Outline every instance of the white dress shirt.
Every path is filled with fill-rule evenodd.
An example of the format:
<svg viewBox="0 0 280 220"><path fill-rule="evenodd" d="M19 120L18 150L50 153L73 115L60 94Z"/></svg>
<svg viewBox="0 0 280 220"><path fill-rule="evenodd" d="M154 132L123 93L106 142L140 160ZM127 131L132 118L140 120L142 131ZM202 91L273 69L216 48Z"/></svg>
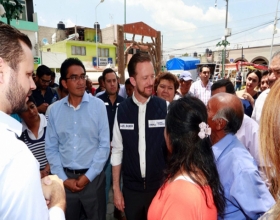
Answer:
<svg viewBox="0 0 280 220"><path fill-rule="evenodd" d="M209 98L210 100L211 95L211 91L212 81L211 83L209 79L207 86L204 86L201 80L199 80L191 84L190 91L193 95L194 96L198 98L206 105L207 105Z"/></svg>
<svg viewBox="0 0 280 220"><path fill-rule="evenodd" d="M44 129L47 125L47 120L45 116L46 115L40 114L39 115L40 119L40 123L38 133L38 137L36 138L32 131L29 129L23 119L22 124L22 131L28 130L27 131L28 135L31 140L37 140L41 138L44 134Z"/></svg>
<svg viewBox="0 0 280 220"><path fill-rule="evenodd" d="M145 103L143 103L139 102L136 98L135 99L134 92L132 98L134 102L138 107L138 122L139 128L138 150L139 154L140 168L141 174L143 178L146 176L146 149L145 128L145 120L147 103L149 102L150 98L150 96ZM123 153L122 155L123 149L123 147L122 138L118 124L117 117L117 111L116 113L113 130L112 149L111 162L112 166L115 166L121 164Z"/></svg>
<svg viewBox="0 0 280 220"><path fill-rule="evenodd" d="M8 115L0 111L0 138L1 142L0 147L0 199L1 203L0 208L0 219L34 220L37 219L43 220L52 219L58 220L65 219L64 214L62 209L55 207L49 210L48 209L42 190L39 169L39 164L25 144L22 141L18 140L16 136L20 137L22 130L22 125L17 121Z"/></svg>
<svg viewBox="0 0 280 220"><path fill-rule="evenodd" d="M143 178L146 176L146 147L145 126L146 108L150 98L150 96L145 103L143 103L139 102L135 97L133 92L133 94L132 99L139 109L138 110L138 119L139 131L138 138L139 136L138 145L139 158L140 164L140 168L141 174ZM114 124L113 129L112 150L111 161L112 166L116 166L121 164L122 163L123 151L123 143L122 138L119 127L117 117L117 112L116 112ZM166 102L168 107L169 102Z"/></svg>
<svg viewBox="0 0 280 220"><path fill-rule="evenodd" d="M267 96L270 91L270 89L267 89L263 91L258 97L255 102L255 104L251 117L252 118L259 124L262 112L263 106Z"/></svg>
<svg viewBox="0 0 280 220"><path fill-rule="evenodd" d="M244 115L244 116L242 124L240 128L237 132L236 135L239 140L245 147L256 161L258 166L260 166L260 161L258 143L258 137L259 125L252 119L245 114Z"/></svg>

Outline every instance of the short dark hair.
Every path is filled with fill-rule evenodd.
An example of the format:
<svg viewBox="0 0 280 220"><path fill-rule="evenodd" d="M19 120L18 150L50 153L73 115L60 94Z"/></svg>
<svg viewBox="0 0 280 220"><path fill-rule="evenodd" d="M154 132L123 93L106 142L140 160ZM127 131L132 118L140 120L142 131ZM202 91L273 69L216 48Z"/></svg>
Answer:
<svg viewBox="0 0 280 220"><path fill-rule="evenodd" d="M249 74L254 73L256 74L259 80L259 84L261 82L262 74L260 70L251 70L247 73L246 78L247 79L249 75Z"/></svg>
<svg viewBox="0 0 280 220"><path fill-rule="evenodd" d="M7 62L10 67L17 73L18 65L22 60L23 56L23 51L22 47L20 43L22 42L28 46L28 48L32 49L32 45L30 40L27 35L24 34L19 31L11 26L4 23L0 21L0 57Z"/></svg>
<svg viewBox="0 0 280 220"><path fill-rule="evenodd" d="M179 88L179 84L178 79L175 75L169 72L162 72L156 77L154 85L154 91L157 91L157 88L161 80L166 80L171 81L174 85L175 93L178 88Z"/></svg>
<svg viewBox="0 0 280 220"><path fill-rule="evenodd" d="M102 74L100 77L99 75L98 82L100 85L103 80L104 82Z"/></svg>
<svg viewBox="0 0 280 220"><path fill-rule="evenodd" d="M226 79L223 79L219 80L214 83L213 84L211 87L211 91L213 91L222 87L225 87L226 91L226 93L234 94L234 95L236 94L235 91L233 83L230 80Z"/></svg>
<svg viewBox="0 0 280 220"><path fill-rule="evenodd" d="M111 73L115 73L115 74L118 79L116 72L111 68L108 68L104 69L104 70L102 74L103 81L105 81L105 78L106 74Z"/></svg>
<svg viewBox="0 0 280 220"><path fill-rule="evenodd" d="M132 85L133 86L131 83L130 78L128 78L127 80L126 78L125 85Z"/></svg>
<svg viewBox="0 0 280 220"><path fill-rule="evenodd" d="M199 68L199 72L202 72L203 67L204 68L208 68L210 71L210 66L206 65L201 65Z"/></svg>
<svg viewBox="0 0 280 220"><path fill-rule="evenodd" d="M69 58L65 60L62 64L60 69L61 77L64 81L65 80L68 72L68 68L71 66L75 65L77 66L81 66L83 69L86 74L86 72L85 68L82 62L77 58Z"/></svg>
<svg viewBox="0 0 280 220"><path fill-rule="evenodd" d="M51 71L51 78L55 78L56 76L55 72Z"/></svg>
<svg viewBox="0 0 280 220"><path fill-rule="evenodd" d="M40 78L44 75L51 76L52 74L52 72L50 68L45 65L42 65L38 67L36 71L36 75Z"/></svg>
<svg viewBox="0 0 280 220"><path fill-rule="evenodd" d="M269 75L269 71L267 70L266 70L262 72L262 77L265 76Z"/></svg>
<svg viewBox="0 0 280 220"><path fill-rule="evenodd" d="M140 53L142 52L135 54L131 57L131 58L128 64L128 68L127 66L128 72L130 77L135 77L136 73L135 71L136 67L137 64L140 63L146 62L150 62L152 61L150 56L148 54L144 53Z"/></svg>
<svg viewBox="0 0 280 220"><path fill-rule="evenodd" d="M37 106L35 99L32 95L28 97L28 99L27 103L30 102L32 102Z"/></svg>

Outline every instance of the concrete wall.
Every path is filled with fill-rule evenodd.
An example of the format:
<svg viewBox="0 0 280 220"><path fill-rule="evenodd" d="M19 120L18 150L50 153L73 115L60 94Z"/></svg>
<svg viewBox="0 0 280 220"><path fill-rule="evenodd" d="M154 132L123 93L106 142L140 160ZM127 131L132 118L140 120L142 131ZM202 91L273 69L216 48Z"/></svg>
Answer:
<svg viewBox="0 0 280 220"><path fill-rule="evenodd" d="M56 33L56 28L41 26L39 26L38 33L38 42L40 47L43 46L42 41L43 38L46 38L47 39L49 44L53 43L52 42L52 38L51 38L54 33Z"/></svg>
<svg viewBox="0 0 280 220"><path fill-rule="evenodd" d="M102 39L102 43L107 44L112 44L117 42L116 25L112 25L112 26L102 29L101 28Z"/></svg>

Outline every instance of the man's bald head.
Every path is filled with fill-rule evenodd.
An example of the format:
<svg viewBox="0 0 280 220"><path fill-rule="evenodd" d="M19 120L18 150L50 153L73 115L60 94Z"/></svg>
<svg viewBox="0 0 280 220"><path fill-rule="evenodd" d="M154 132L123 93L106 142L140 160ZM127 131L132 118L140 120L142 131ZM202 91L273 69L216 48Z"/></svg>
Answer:
<svg viewBox="0 0 280 220"><path fill-rule="evenodd" d="M238 131L241 126L243 119L244 113L242 104L240 100L237 96L227 93L219 93L215 95L211 97L211 98L208 102L208 106L212 106L213 112L211 113L215 116L212 117L212 121L214 121L220 119L221 119L227 122L226 123L223 129L227 135L229 133L235 134Z"/></svg>

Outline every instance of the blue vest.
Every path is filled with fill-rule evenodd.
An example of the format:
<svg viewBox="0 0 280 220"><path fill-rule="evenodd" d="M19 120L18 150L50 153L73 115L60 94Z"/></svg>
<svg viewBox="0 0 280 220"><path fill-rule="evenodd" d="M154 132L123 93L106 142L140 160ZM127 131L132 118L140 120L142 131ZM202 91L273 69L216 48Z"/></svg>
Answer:
<svg viewBox="0 0 280 220"><path fill-rule="evenodd" d="M167 150L164 138L164 127L157 127L151 126L151 121L149 126L149 120L165 120L167 109L166 101L157 97L152 96L146 106L145 128L146 150L146 177L142 178L140 169L140 165L138 149L139 132L138 119L138 107L130 97L121 103L118 108L117 119L123 141L123 154L122 167L123 183L125 187L132 190L145 192L157 190L163 182L163 173L166 163ZM134 124L134 129L122 129L120 124Z"/></svg>

